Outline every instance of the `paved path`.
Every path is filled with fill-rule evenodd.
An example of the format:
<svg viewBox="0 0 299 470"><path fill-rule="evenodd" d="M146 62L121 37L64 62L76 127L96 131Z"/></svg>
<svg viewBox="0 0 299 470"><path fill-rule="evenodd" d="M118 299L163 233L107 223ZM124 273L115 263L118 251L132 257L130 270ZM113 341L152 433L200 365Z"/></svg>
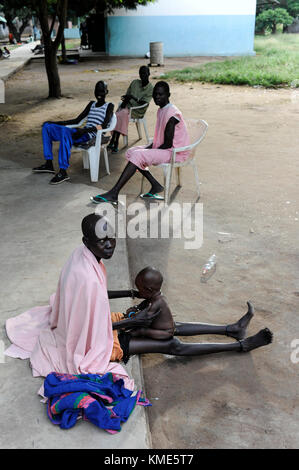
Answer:
<svg viewBox="0 0 299 470"><path fill-rule="evenodd" d="M9 59L5 59L1 60L0 65L0 79L4 81L8 80L8 78L19 70L27 64L33 56L32 50L36 45L40 43L40 41L35 42L31 42L17 48L11 51L11 55Z"/></svg>
<svg viewBox="0 0 299 470"><path fill-rule="evenodd" d="M76 185L65 184L54 188L48 184L48 175L32 175L31 170L4 158L2 153L0 157L2 203L0 208L1 220L5 221L2 234L7 241L1 245L1 259L8 269L3 269L0 277L1 285L5 287L5 301L0 304L0 312L1 324L4 325L6 319L36 305L47 303L50 293L55 291L60 269L72 250L81 243L80 222L85 215L94 211L94 206L87 204L90 194L90 186L82 184ZM145 449L151 447L151 441L145 408L137 406L120 433L112 436L90 424L81 422L65 433L47 419L45 405L41 403L37 394L42 378L33 379L27 362L6 357L0 364L1 387L2 419L2 424L5 431L1 433L0 448L87 448L110 449ZM114 257L106 265L110 290L131 288L126 243L124 239L119 239ZM27 64L33 55L31 50L38 42L32 42L12 51L10 59L1 61L0 78L4 81ZM133 356L126 367L129 373L135 380L136 389L144 388L139 356ZM123 311L131 305L130 299L111 300L111 309L115 311ZM0 333L1 351L10 345L3 326ZM45 253L45 242L49 260L46 266L41 261ZM24 225L24 230L15 230L19 224ZM20 247L22 254L15 251L14 245ZM64 225L63 233L56 228ZM20 267L18 262L20 255L23 260ZM11 185L15 187L17 191L10 191ZM24 399L28 405L24 409ZM35 222L39 226L34 228Z"/></svg>
<svg viewBox="0 0 299 470"><path fill-rule="evenodd" d="M81 233L80 224L83 217L94 210L94 205L88 203L91 192L88 177L85 184L65 184L55 187L48 184L49 175L33 175L27 161L25 165L12 161L0 145L0 194L1 240L0 255L2 268L0 275L1 292L0 297L0 381L1 385L0 406L2 410L1 419L0 448L75 449L150 449L150 438L146 414L148 410L141 406L136 406L127 423L124 424L120 433L111 435L89 423L79 421L73 429L64 431L50 422L46 413L46 405L41 403L37 391L44 380L41 378L33 378L28 362L3 356L2 352L10 345L4 327L6 319L37 305L46 305L52 292L55 292L60 271L63 265L71 253L81 242ZM125 239L119 239L113 259L105 263L108 276L108 285L111 290L131 288L128 264L127 248ZM139 357L135 355L128 363L126 368L135 381L136 389L144 389ZM122 299L110 301L112 311L123 311L131 305L132 300Z"/></svg>

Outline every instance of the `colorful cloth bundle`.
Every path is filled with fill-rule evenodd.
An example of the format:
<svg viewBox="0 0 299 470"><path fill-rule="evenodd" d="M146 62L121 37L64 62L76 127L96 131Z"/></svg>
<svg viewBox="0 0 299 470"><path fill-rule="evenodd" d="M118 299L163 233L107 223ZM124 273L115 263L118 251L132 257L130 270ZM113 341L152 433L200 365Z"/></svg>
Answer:
<svg viewBox="0 0 299 470"><path fill-rule="evenodd" d="M47 410L49 419L55 424L59 424L62 429L68 429L74 426L78 418L80 417L113 434L121 430L121 423L126 422L136 405L151 406L150 402L146 399L141 397L142 391L140 390L132 397L133 392L125 388L123 379L119 379L111 373L106 373L105 375L89 374L72 375L53 372L46 377L44 384L44 393L48 400L48 406Z"/></svg>

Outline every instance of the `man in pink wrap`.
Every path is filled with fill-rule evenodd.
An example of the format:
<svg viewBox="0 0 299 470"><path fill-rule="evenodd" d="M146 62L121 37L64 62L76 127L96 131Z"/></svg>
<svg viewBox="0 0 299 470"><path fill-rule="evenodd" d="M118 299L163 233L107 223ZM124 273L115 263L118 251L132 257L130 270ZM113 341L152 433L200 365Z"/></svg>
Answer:
<svg viewBox="0 0 299 470"><path fill-rule="evenodd" d="M9 356L24 359L30 358L33 376L46 376L52 372L75 374L103 374L110 372L118 378L122 378L126 388L133 390L134 383L120 363L115 361L122 358L114 354L114 343L109 298L132 297L135 291L107 291L106 271L102 259L110 259L114 252L116 243L114 231L104 217L92 213L82 220L83 244L74 251L63 268L59 280L56 293L50 297L50 305L42 307L36 307L16 317L8 319L6 323L7 334L12 344L4 353ZM152 321L147 322L147 311L145 311L144 320L147 325Z"/></svg>
<svg viewBox="0 0 299 470"><path fill-rule="evenodd" d="M170 92L168 83L160 81L154 86L153 97L155 103L159 108L157 114L157 119L153 143L148 146L141 146L133 147L127 151L126 156L128 163L116 184L109 192L91 197L92 202L97 203L109 202L113 203L117 203L119 193L122 188L135 173L138 169L151 185L149 192L140 196L145 199L155 199L159 200L164 199L160 194L164 189L162 185L155 179L148 169L148 166L164 163L169 163L171 159L172 149L175 147L184 147L190 144L190 142L186 127L182 114L177 107L169 102ZM176 161L181 162L186 160L189 155L188 151L177 152Z"/></svg>

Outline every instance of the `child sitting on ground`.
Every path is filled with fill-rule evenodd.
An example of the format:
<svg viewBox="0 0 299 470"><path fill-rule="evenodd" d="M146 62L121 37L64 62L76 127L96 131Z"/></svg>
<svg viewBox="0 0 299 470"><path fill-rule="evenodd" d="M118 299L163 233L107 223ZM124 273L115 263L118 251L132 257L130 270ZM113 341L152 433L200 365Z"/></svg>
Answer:
<svg viewBox="0 0 299 470"><path fill-rule="evenodd" d="M161 292L161 288L163 281L163 277L159 270L152 267L147 267L138 273L135 280L135 284L139 292L139 297L146 299L137 306L129 308L124 317L130 318L133 316L138 315L138 312L148 307L149 307L149 315L160 310L159 314L153 321L149 327L145 328L137 328L130 331L132 337L140 336L147 337L158 340L168 339L173 338L175 326L173 318L165 297Z"/></svg>

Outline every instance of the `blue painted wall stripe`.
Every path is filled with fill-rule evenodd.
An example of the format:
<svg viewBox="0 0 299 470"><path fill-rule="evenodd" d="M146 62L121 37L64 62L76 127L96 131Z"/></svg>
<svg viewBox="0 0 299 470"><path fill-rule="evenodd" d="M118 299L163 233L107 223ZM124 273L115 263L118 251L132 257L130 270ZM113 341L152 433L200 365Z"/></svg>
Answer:
<svg viewBox="0 0 299 470"><path fill-rule="evenodd" d="M162 41L164 56L229 55L254 55L254 37L255 15L204 15L202 16L168 16L111 17L107 17L108 35L108 51L109 55L144 56L149 50L149 42Z"/></svg>

